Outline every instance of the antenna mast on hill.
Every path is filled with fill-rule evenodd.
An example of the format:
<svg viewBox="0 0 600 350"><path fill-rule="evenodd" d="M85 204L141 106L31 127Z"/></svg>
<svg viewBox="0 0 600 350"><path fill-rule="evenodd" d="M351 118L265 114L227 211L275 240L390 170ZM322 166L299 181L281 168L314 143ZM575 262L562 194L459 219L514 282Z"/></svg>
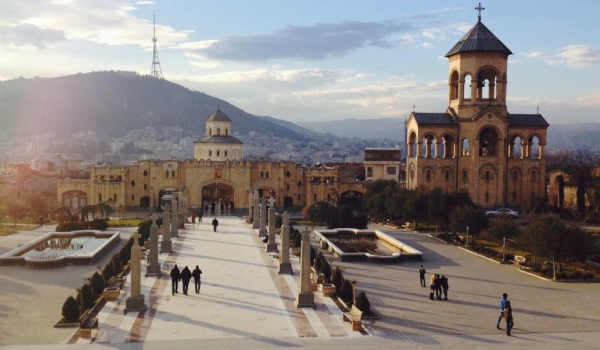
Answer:
<svg viewBox="0 0 600 350"><path fill-rule="evenodd" d="M157 46L156 32L155 25L155 14L153 10L153 40L152 38L153 44L153 58L152 63L151 76L157 79L164 79L162 72L158 55Z"/></svg>

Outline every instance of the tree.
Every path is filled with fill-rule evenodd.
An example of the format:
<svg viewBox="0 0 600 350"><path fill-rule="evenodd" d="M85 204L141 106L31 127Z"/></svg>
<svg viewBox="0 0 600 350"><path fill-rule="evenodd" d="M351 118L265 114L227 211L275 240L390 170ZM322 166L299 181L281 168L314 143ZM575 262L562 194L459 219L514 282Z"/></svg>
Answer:
<svg viewBox="0 0 600 350"><path fill-rule="evenodd" d="M426 221L428 218L428 201L427 194L420 191L408 191L405 202L404 212L406 220L410 222L414 222L415 230L420 220L421 221Z"/></svg>
<svg viewBox="0 0 600 350"><path fill-rule="evenodd" d="M479 235L487 226L488 219L482 211L470 206L459 207L453 208L450 215L450 226L454 234L459 232L464 233L467 231L467 226L469 229L469 234L472 236L475 244L475 236Z"/></svg>
<svg viewBox="0 0 600 350"><path fill-rule="evenodd" d="M560 267L563 260L568 258L582 260L585 256L589 245L587 241L585 232L580 228L576 226L565 226L560 219L549 213L537 216L529 224L521 243L529 247L536 256L543 256L552 259L553 263L558 262Z"/></svg>
<svg viewBox="0 0 600 350"><path fill-rule="evenodd" d="M436 225L436 232L437 234L438 225L443 224L446 218L446 197L440 188L436 188L428 193L427 198L428 220L432 220Z"/></svg>
<svg viewBox="0 0 600 350"><path fill-rule="evenodd" d="M66 319L71 321L75 321L79 319L81 313L80 312L79 306L76 300L71 296L69 296L65 301L62 307L62 314Z"/></svg>
<svg viewBox="0 0 600 350"><path fill-rule="evenodd" d="M24 199L24 203L29 209L29 213L34 220L36 221L41 218L45 218L48 213L48 204L46 200L38 195L32 194L28 194Z"/></svg>
<svg viewBox="0 0 600 350"><path fill-rule="evenodd" d="M13 220L14 226L16 226L16 222L19 220L23 219L27 214L30 208L21 202L15 202L10 204L9 203L7 210L8 210L8 214Z"/></svg>
<svg viewBox="0 0 600 350"><path fill-rule="evenodd" d="M330 264L328 263L330 262L325 261L322 266L321 268L321 272L324 276L324 283L326 284L330 284L331 282L331 277L332 273Z"/></svg>
<svg viewBox="0 0 600 350"><path fill-rule="evenodd" d="M564 170L569 174L570 181L577 186L576 194L578 211L583 214L586 210L586 199L593 211L598 209L600 188L600 174L597 170L600 160L600 155L589 150L584 150L580 149L575 151L567 152L562 153L556 156L563 165Z"/></svg>
<svg viewBox="0 0 600 350"><path fill-rule="evenodd" d="M90 283L92 288L92 292L97 296L101 295L103 293L105 286L105 282L102 276L97 272L95 272L92 276Z"/></svg>
<svg viewBox="0 0 600 350"><path fill-rule="evenodd" d="M332 281L336 288L336 293L340 293L341 288L343 284L344 279L342 270L338 267L336 267L332 274Z"/></svg>
<svg viewBox="0 0 600 350"><path fill-rule="evenodd" d="M369 313L371 308L370 307L370 303L366 295L362 290L356 298L356 307L364 313Z"/></svg>
<svg viewBox="0 0 600 350"><path fill-rule="evenodd" d="M4 205L5 204L0 202L0 223L2 223L7 215L8 212L6 206Z"/></svg>
<svg viewBox="0 0 600 350"><path fill-rule="evenodd" d="M79 291L81 293L81 297L83 305L84 308L87 309L93 306L95 301L95 298L91 288L90 288L89 284L85 283Z"/></svg>
<svg viewBox="0 0 600 350"><path fill-rule="evenodd" d="M367 213L371 218L380 221L390 218L390 214L388 208L389 200L397 190L397 182L392 180L377 180L372 182L368 182L366 185L366 189L364 198L364 202Z"/></svg>
<svg viewBox="0 0 600 350"><path fill-rule="evenodd" d="M518 237L520 233L520 229L518 224L512 220L508 218L503 218L493 222L490 226L487 231L489 235L497 240L502 240L504 237L509 238L514 238Z"/></svg>

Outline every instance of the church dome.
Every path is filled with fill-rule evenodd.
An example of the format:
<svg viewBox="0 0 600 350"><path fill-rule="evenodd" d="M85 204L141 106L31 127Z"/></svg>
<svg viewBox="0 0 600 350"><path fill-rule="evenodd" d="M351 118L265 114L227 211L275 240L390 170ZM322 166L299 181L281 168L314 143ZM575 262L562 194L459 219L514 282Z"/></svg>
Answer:
<svg viewBox="0 0 600 350"><path fill-rule="evenodd" d="M220 110L220 107L219 109L209 116L207 120L205 121L209 122L214 121L219 122L231 122L231 119Z"/></svg>
<svg viewBox="0 0 600 350"><path fill-rule="evenodd" d="M476 25L467 32L444 57L448 57L465 52L500 52L508 55L512 54L511 50L506 47L481 21L478 21Z"/></svg>

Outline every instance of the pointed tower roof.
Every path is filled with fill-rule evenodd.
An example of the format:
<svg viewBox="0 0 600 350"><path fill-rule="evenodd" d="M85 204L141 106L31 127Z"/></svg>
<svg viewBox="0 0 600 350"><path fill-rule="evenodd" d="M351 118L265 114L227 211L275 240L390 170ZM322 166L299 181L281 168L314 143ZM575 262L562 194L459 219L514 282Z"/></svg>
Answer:
<svg viewBox="0 0 600 350"><path fill-rule="evenodd" d="M478 21L476 25L467 32L444 57L448 57L465 52L501 52L510 55L512 54L511 50L506 47L481 21Z"/></svg>
<svg viewBox="0 0 600 350"><path fill-rule="evenodd" d="M220 106L215 112L210 115L206 121L208 122L213 121L218 121L231 122L231 119L220 110Z"/></svg>

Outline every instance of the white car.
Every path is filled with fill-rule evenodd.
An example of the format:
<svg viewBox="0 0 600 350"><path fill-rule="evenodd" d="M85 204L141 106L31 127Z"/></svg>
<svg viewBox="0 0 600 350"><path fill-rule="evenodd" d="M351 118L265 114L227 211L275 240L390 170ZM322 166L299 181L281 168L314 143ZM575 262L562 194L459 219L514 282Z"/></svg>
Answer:
<svg viewBox="0 0 600 350"><path fill-rule="evenodd" d="M491 211L486 211L486 216L491 218L498 217L516 218L519 215L518 212L508 208L503 208Z"/></svg>

